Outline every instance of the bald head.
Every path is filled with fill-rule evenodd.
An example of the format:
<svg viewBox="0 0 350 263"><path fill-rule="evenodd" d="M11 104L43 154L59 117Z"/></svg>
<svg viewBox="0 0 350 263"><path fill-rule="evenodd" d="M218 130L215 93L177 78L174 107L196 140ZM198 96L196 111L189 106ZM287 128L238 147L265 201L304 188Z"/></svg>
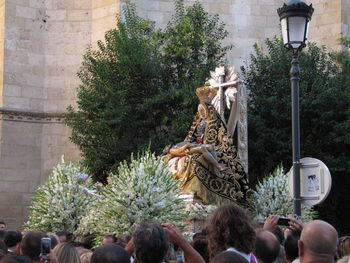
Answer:
<svg viewBox="0 0 350 263"><path fill-rule="evenodd" d="M320 220L314 220L309 223L303 228L300 239L299 244L299 255L301 258L304 257L323 258L327 262L331 260L334 256L336 252L338 236L337 232L333 226L324 221Z"/></svg>
<svg viewBox="0 0 350 263"><path fill-rule="evenodd" d="M256 237L255 250L255 256L257 257L259 262L266 263L272 263L278 257L280 249L280 244L275 235L269 231L263 230L258 230L257 233Z"/></svg>

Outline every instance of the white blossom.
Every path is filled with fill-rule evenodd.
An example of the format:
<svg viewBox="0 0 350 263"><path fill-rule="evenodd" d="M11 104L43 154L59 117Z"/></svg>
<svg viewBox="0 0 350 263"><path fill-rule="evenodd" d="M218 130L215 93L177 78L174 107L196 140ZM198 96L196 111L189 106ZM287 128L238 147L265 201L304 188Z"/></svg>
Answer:
<svg viewBox="0 0 350 263"><path fill-rule="evenodd" d="M74 232L80 220L85 214L89 208L93 200L92 198L84 193L84 189L88 186L93 187L93 186L89 179L85 178L84 186L79 183L79 175L81 171L80 167L72 164L66 164L62 155L59 163L54 168L46 183L39 187L34 195L33 200L29 209L29 218L24 227L25 231L34 230L42 230L48 232L55 232L64 230L70 232Z"/></svg>
<svg viewBox="0 0 350 263"><path fill-rule="evenodd" d="M273 173L265 177L262 182L258 183L255 191L251 191L251 194L249 199L250 205L251 210L257 221L264 222L266 218L270 215L278 215L284 217L290 217L294 216L293 211L294 210L293 201L292 197L289 195L288 184L288 176L284 172L283 166L278 166ZM307 206L302 206L302 220L305 222L312 220L316 216L316 212L311 208Z"/></svg>
<svg viewBox="0 0 350 263"><path fill-rule="evenodd" d="M111 174L108 179L108 183L104 189L100 193L101 197L93 205L86 216L81 220L76 234L97 234L96 245L102 240L102 236L106 234L114 234L118 236L122 236L126 234L131 234L137 224L144 222L157 222L162 223L168 221L181 222L186 216L184 201L178 197L180 193L180 188L177 181L173 179L172 175L169 171L167 166L162 160L147 152L143 156L136 158L132 158L130 165L125 162L120 165L116 174Z"/></svg>

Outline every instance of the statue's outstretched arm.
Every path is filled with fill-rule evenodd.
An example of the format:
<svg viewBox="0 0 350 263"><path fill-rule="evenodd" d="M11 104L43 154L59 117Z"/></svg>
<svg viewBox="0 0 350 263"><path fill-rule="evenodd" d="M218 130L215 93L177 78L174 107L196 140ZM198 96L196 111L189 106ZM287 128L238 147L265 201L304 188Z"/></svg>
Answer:
<svg viewBox="0 0 350 263"><path fill-rule="evenodd" d="M178 156L181 157L186 155L186 150L190 148L192 144L188 143L180 147L174 147L170 148L169 153L174 156Z"/></svg>

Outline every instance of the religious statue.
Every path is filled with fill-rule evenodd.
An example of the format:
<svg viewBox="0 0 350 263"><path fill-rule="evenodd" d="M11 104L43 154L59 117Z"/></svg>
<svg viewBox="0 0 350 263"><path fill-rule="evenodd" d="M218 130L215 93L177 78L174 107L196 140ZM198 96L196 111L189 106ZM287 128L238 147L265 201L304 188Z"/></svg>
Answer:
<svg viewBox="0 0 350 263"><path fill-rule="evenodd" d="M221 204L230 201L245 205L245 195L248 188L248 180L243 166L238 159L237 152L233 144L233 140L226 126L226 122L211 103L217 92L214 88L207 86L195 90L200 102L195 119L187 136L184 141L166 149L167 154L164 159L169 165L171 171L176 179L180 180L183 193L193 193L200 197L204 203L212 203Z"/></svg>

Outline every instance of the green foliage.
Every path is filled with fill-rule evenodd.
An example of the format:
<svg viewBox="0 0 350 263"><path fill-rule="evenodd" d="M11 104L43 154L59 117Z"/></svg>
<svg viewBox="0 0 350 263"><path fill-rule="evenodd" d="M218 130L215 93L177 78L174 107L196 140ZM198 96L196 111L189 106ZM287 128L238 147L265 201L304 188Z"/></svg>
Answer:
<svg viewBox="0 0 350 263"><path fill-rule="evenodd" d="M194 91L198 87L203 86L205 81L211 72L224 57L231 46L222 46L222 41L227 37L228 33L225 29L224 25L219 19L219 15L210 15L204 10L199 1L196 1L191 7L184 7L184 0L177 0L175 3L175 13L165 30L159 34L162 43L161 48L163 60L165 67L164 75L163 79L167 82L168 100L166 101L168 108L166 115L168 120L167 125L170 129L168 134L169 138L168 142L176 142L184 139L187 133L193 117L198 101Z"/></svg>
<svg viewBox="0 0 350 263"><path fill-rule="evenodd" d="M92 197L86 194L86 185L92 187L92 184L88 180L83 184L79 181L80 167L72 164L66 164L63 155L60 161L53 170L47 182L40 186L34 195L32 203L29 209L29 218L24 227L25 231L36 230L42 230L46 232L53 232L53 233L64 230L73 233L76 229L79 221L83 217L93 201Z"/></svg>
<svg viewBox="0 0 350 263"><path fill-rule="evenodd" d="M177 0L175 4L175 14L165 30L155 30L153 22L137 16L134 5L127 4L123 12L124 18L117 21L117 29L111 30L106 33L104 42L99 41L97 50L89 49L84 56L84 60L78 75L82 83L78 90L78 109L69 106L65 121L72 129L71 140L80 147L85 163L96 180L105 181L108 171L112 170L119 162L127 158L131 153L147 148L150 142L152 150L160 151L166 144L173 143L184 138L192 120L197 102L194 91L196 87L203 84L210 72L224 55L229 47L222 47L220 41L228 35L217 16L209 16L197 1L192 7L185 7L182 0Z"/></svg>
<svg viewBox="0 0 350 263"><path fill-rule="evenodd" d="M293 200L289 194L288 185L288 178L284 171L283 166L278 166L272 173L263 178L262 182L257 183L256 190L252 191L249 199L250 207L252 213L259 222L264 222L266 218L270 215L278 215L284 217L294 217L294 204ZM306 206L302 206L302 221L307 222L315 218L316 214L314 210Z"/></svg>
<svg viewBox="0 0 350 263"><path fill-rule="evenodd" d="M157 59L158 53L153 43L152 36L154 29L151 22L136 16L134 8L126 8L124 13L126 22L118 21L118 29L108 31L105 36L105 42L98 41L98 50L88 50L84 57L83 64L78 74L82 83L78 91L78 112L69 106L65 121L72 129L72 141L77 144L82 152L85 163L97 180L103 180L111 166L127 157L131 151L141 148L148 144L148 134L155 131L156 124L161 122L159 115L161 107L158 103L159 85L158 71L161 66Z"/></svg>
<svg viewBox="0 0 350 263"><path fill-rule="evenodd" d="M349 68L346 63L337 62L334 54L328 54L325 48L320 48L313 44L309 44L306 50L300 53L301 78L300 85L301 157L313 157L321 160L329 167L335 183L332 188L331 195L326 202L318 208L320 216L334 222L345 216L339 214L350 200L348 196L342 196L342 205L329 205L342 188L347 187L340 182L348 183L350 164L349 156L350 152L350 111L349 107L350 95L350 79ZM290 78L289 74L291 58L290 54L286 51L280 38L266 41L266 52L260 47L256 45L249 64L242 68L244 80L250 92L248 118L250 177L253 186L261 175L267 174L282 162L283 166L290 167L292 163L292 147Z"/></svg>
<svg viewBox="0 0 350 263"><path fill-rule="evenodd" d="M167 166L162 160L157 158L149 152L146 153L136 158L131 157L130 165L125 162L120 165L116 174L112 174L108 179L108 183L101 193L101 197L97 199L93 206L89 211L86 217L81 220L77 233L82 235L87 234L96 234L96 246L102 241L103 234L115 234L118 236L122 236L126 234L131 234L137 224L144 222L157 222L161 223L171 221L179 222L186 218L184 201L178 197L180 193L180 189L178 185L178 181L174 180Z"/></svg>

